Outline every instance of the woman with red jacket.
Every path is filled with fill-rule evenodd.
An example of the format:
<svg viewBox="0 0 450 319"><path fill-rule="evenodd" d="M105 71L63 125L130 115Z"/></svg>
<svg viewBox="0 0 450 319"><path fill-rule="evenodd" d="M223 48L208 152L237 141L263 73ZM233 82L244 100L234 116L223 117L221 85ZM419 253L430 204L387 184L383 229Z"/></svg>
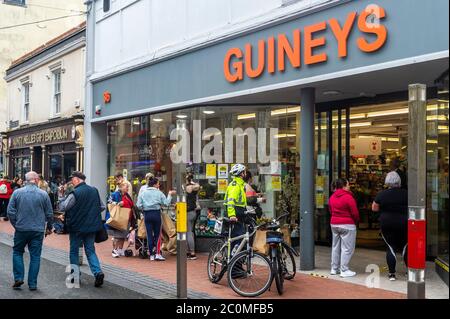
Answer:
<svg viewBox="0 0 450 319"><path fill-rule="evenodd" d="M332 246L331 267L330 275L335 275L339 273L341 277L351 277L357 274L349 269L349 264L355 249L357 226L359 219L359 214L356 202L350 190L349 182L345 179L338 179L332 184L335 191L329 200L329 207L331 214Z"/></svg>
<svg viewBox="0 0 450 319"><path fill-rule="evenodd" d="M10 182L8 177L2 177L0 180L0 218L4 218L5 222L6 221L8 220L7 213L7 208L11 197L13 192L13 190L11 186L11 182Z"/></svg>

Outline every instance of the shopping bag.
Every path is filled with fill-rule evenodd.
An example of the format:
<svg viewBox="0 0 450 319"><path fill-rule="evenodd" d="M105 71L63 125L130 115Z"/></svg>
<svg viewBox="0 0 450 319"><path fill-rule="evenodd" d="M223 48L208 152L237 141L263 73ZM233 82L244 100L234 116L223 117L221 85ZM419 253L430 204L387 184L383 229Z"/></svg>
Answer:
<svg viewBox="0 0 450 319"><path fill-rule="evenodd" d="M138 230L137 234L138 238L144 238L144 240L147 236L146 229L145 225L144 218L140 218L138 222Z"/></svg>
<svg viewBox="0 0 450 319"><path fill-rule="evenodd" d="M291 246L291 235L289 227L289 225L285 225L281 227L280 230L283 234L283 238L284 242Z"/></svg>
<svg viewBox="0 0 450 319"><path fill-rule="evenodd" d="M269 251L269 246L266 242L266 235L267 231L259 230L257 230L254 238L253 245L253 250L260 253L267 255L268 255Z"/></svg>
<svg viewBox="0 0 450 319"><path fill-rule="evenodd" d="M161 237L163 242L161 248L164 251L166 251L174 255L176 255L176 241L177 241L176 237L177 235L176 228L175 224L167 213L163 213L161 214L162 224L162 237Z"/></svg>
<svg viewBox="0 0 450 319"><path fill-rule="evenodd" d="M107 225L118 230L124 230L124 231L128 230L128 226L130 213L131 209L129 208L120 207L119 205L109 204L108 203L109 214L110 212L110 217L106 222Z"/></svg>
<svg viewBox="0 0 450 319"><path fill-rule="evenodd" d="M100 230L96 232L95 237L95 243L100 243L108 240L108 235L106 230L103 224Z"/></svg>

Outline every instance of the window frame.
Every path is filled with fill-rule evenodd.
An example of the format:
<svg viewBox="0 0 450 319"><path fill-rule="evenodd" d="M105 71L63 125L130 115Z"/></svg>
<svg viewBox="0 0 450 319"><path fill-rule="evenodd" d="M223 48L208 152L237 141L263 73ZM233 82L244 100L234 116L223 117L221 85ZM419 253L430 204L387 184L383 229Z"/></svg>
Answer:
<svg viewBox="0 0 450 319"><path fill-rule="evenodd" d="M21 122L24 124L28 124L30 119L30 90L31 84L29 78L25 81L21 82L21 91L22 95L21 99L22 103L21 111Z"/></svg>
<svg viewBox="0 0 450 319"><path fill-rule="evenodd" d="M60 116L61 112L62 98L61 83L61 79L62 69L63 68L59 67L51 70L52 74L52 117L56 117ZM57 83L57 77L58 79L58 86Z"/></svg>

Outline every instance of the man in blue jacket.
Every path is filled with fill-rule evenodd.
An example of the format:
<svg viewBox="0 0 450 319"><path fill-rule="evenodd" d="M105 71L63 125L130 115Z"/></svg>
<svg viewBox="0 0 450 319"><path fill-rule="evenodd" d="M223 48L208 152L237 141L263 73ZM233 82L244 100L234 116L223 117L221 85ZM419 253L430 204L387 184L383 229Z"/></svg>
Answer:
<svg viewBox="0 0 450 319"><path fill-rule="evenodd" d="M78 269L79 255L79 246L83 244L91 271L95 278L95 287L99 287L103 284L104 276L94 247L96 233L103 227L101 216L101 212L106 208L102 201L96 188L89 186L85 183L86 176L81 172L75 170L70 177L71 181L75 189L59 201L58 207L61 212L65 212L65 218L70 240L70 262L74 270Z"/></svg>
<svg viewBox="0 0 450 319"><path fill-rule="evenodd" d="M24 265L23 256L25 247L28 246L30 260L28 278L28 285L30 290L33 291L37 289L37 281L40 265L40 260L44 236L44 234L49 234L52 227L53 211L49 196L46 192L38 188L39 176L36 172L30 171L25 175L26 183L25 187L16 190L12 195L7 209L7 213L11 223L15 230L14 238L13 257L13 271L15 283L12 288L19 289L24 283Z"/></svg>

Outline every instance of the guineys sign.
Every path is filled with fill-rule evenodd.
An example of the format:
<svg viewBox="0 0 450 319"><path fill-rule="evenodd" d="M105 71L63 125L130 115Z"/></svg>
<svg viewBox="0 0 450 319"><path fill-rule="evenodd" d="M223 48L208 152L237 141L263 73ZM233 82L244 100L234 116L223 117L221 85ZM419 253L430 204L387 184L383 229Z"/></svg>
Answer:
<svg viewBox="0 0 450 319"><path fill-rule="evenodd" d="M19 148L36 145L44 145L49 144L62 143L72 141L75 139L76 135L75 127L72 125L68 125L66 126L60 127L42 130L41 131L33 132L17 136L10 137L10 148Z"/></svg>

